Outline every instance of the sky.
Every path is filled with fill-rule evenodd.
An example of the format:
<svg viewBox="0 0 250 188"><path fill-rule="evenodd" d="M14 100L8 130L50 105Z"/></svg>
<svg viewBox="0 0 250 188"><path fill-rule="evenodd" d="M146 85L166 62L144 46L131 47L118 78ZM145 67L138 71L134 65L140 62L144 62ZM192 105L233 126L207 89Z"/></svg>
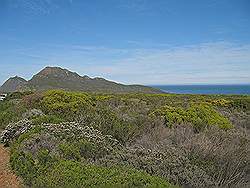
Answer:
<svg viewBox="0 0 250 188"><path fill-rule="evenodd" d="M107 79L127 84L161 85L168 84L250 84L250 0L117 0L0 0L0 84L10 77L17 75L29 79L46 66L59 66L76 72L82 75L88 75L92 77L103 77Z"/></svg>

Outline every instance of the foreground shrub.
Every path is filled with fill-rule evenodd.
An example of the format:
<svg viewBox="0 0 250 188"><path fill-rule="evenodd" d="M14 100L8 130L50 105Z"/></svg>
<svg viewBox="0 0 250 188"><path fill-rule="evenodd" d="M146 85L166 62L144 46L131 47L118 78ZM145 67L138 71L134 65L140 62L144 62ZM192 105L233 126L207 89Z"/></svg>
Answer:
<svg viewBox="0 0 250 188"><path fill-rule="evenodd" d="M31 185L33 181L37 174L37 169L35 165L35 161L33 160L32 155L22 152L14 151L16 152L12 153L10 160L10 164L17 174L17 175L22 177L26 185Z"/></svg>
<svg viewBox="0 0 250 188"><path fill-rule="evenodd" d="M234 130L226 131L219 130L214 127L194 136L188 140L183 144L186 150L189 154L189 158L191 159L194 164L198 165L214 178L215 186L222 187L247 187L248 175L250 168L249 154L250 150L249 146L250 140L248 136L241 132Z"/></svg>
<svg viewBox="0 0 250 188"><path fill-rule="evenodd" d="M171 129L163 125L156 127L150 132L144 133L133 145L139 145L151 150L156 150L161 152L174 150L178 154L176 158L170 159L171 154L166 157L170 160L170 164L174 164L179 161L178 156L182 161L184 157L188 160L180 163L187 165L188 169L182 165L182 169L176 165L169 169L181 174L177 176L181 185L188 185L185 183L196 183L188 186L193 187L249 187L249 172L250 168L249 149L250 139L248 135L242 131L232 129L225 131L217 127L212 126L203 131L198 133L194 133L193 128L190 124L186 124L175 126ZM197 182L202 173L198 172L198 173L193 170L194 166L195 167L207 175L199 179L204 181ZM213 184L212 186L205 182L207 176ZM166 171L161 170L161 168L157 168L159 172L167 174ZM182 179L183 175L189 178ZM185 174L181 173L185 170L187 170ZM171 174L169 180L172 180Z"/></svg>
<svg viewBox="0 0 250 188"><path fill-rule="evenodd" d="M154 177L147 174L143 172L138 171L124 168L110 168L100 167L92 165L84 165L81 163L73 161L60 161L54 164L46 173L39 176L36 180L35 184L41 187L102 187L165 187L163 188L173 187L169 183L158 177Z"/></svg>
<svg viewBox="0 0 250 188"><path fill-rule="evenodd" d="M161 178L148 175L147 173L130 169L118 167L114 168L110 168L97 166L93 165L87 165L79 162L73 161L56 160L44 169L45 164L52 159L46 151L41 151L40 158L42 163L35 164L35 162L30 155L22 152L20 153L17 152L12 155L11 159L11 163L12 167L16 172L20 176L24 179L25 184L34 187L46 187L50 188L55 187L69 188L70 187L74 188L81 187L161 187L168 188L175 187L170 184L166 181Z"/></svg>

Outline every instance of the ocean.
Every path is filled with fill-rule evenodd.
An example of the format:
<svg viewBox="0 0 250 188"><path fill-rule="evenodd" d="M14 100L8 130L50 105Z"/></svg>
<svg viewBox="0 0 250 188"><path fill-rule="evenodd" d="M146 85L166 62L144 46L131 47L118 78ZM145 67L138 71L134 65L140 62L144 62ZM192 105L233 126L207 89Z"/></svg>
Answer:
<svg viewBox="0 0 250 188"><path fill-rule="evenodd" d="M246 85L241 84L243 85L155 85L151 86L162 90L168 93L185 94L240 94L249 95L250 93L250 83L249 85L245 84Z"/></svg>

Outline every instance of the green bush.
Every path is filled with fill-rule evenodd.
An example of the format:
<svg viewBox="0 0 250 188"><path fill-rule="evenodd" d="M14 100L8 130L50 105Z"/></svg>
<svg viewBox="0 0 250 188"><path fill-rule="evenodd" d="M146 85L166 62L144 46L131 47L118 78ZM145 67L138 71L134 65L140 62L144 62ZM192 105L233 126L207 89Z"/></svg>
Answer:
<svg viewBox="0 0 250 188"><path fill-rule="evenodd" d="M6 127L10 122L12 122L16 121L21 118L22 114L23 113L24 113L26 109L24 107L21 103L17 102L15 103L11 101L2 101L4 102L0 102L0 129L2 129Z"/></svg>
<svg viewBox="0 0 250 188"><path fill-rule="evenodd" d="M215 106L228 107L232 104L232 101L224 99L218 99L210 101L209 102L209 103Z"/></svg>
<svg viewBox="0 0 250 188"><path fill-rule="evenodd" d="M29 95L33 93L32 91L26 91L24 92L14 92L8 95L7 96L5 100L20 99L25 96L28 95Z"/></svg>
<svg viewBox="0 0 250 188"><path fill-rule="evenodd" d="M49 156L49 151L46 149L41 149L38 153L37 160L38 158L38 160L41 164L45 164L49 162L51 159L50 154Z"/></svg>
<svg viewBox="0 0 250 188"><path fill-rule="evenodd" d="M42 172L46 171L46 169L50 167L54 163L58 161L58 158L55 156L53 156L51 155L49 150L47 149L40 149L38 152L37 157L36 157L38 161L39 171L43 171Z"/></svg>
<svg viewBox="0 0 250 188"><path fill-rule="evenodd" d="M46 187L50 188L57 187L73 187L71 188L80 187L177 187L170 184L165 180L159 177L153 176L141 171L136 170L118 166L114 167L105 167L81 163L74 160L60 160L50 155L48 150L43 149L38 152L37 159L35 161L30 153L16 152L12 153L10 162L13 169L18 174L16 175L21 176L25 184L31 187ZM73 149L67 146L63 146L65 150Z"/></svg>
<svg viewBox="0 0 250 188"><path fill-rule="evenodd" d="M62 116L63 117L68 117L69 119L73 117L77 114L82 111L87 107L94 105L92 101L90 96L84 93L76 92L69 92L58 90L53 90L45 92L43 99L41 101L41 107L45 113L53 114Z"/></svg>
<svg viewBox="0 0 250 188"><path fill-rule="evenodd" d="M211 107L207 105L199 104L201 105L194 105L192 106L187 110L186 119L187 122L191 122L195 127L196 128L201 129L205 126L216 126L222 129L228 129L233 128L233 126L229 120L225 117L219 113L214 109Z"/></svg>
<svg viewBox="0 0 250 188"><path fill-rule="evenodd" d="M98 166L90 165L84 165L81 163L74 161L60 161L54 164L46 173L39 176L36 180L35 185L38 187L63 187L67 188L88 187L165 187L163 188L174 187L167 182L161 178L157 177L151 176L143 172L138 171L124 168L107 168Z"/></svg>
<svg viewBox="0 0 250 188"><path fill-rule="evenodd" d="M37 174L37 169L35 165L35 161L33 159L31 154L27 154L23 152L17 152L17 151L12 154L10 159L10 163L13 169L14 169L18 176L21 176L25 183L25 184L30 185L32 184L32 182L35 178Z"/></svg>
<svg viewBox="0 0 250 188"><path fill-rule="evenodd" d="M0 114L0 127L1 129L7 126L7 124L11 122L14 118L16 114L12 111L10 110L4 110L6 111L1 111Z"/></svg>
<svg viewBox="0 0 250 188"><path fill-rule="evenodd" d="M65 144L60 144L59 146L60 152L63 158L70 160L80 160L81 158L80 152L78 148L78 146L77 148L74 144L70 144L64 143Z"/></svg>
<svg viewBox="0 0 250 188"><path fill-rule="evenodd" d="M154 115L163 116L167 125L167 126L171 127L176 124L189 123L191 123L196 130L201 130L207 127L208 126L216 126L222 129L228 129L233 127L233 126L229 120L225 117L219 113L212 107L208 105L204 104L194 104L189 107L190 108L184 109L179 107L179 108L169 106L165 106L159 109L155 110L152 114Z"/></svg>
<svg viewBox="0 0 250 188"><path fill-rule="evenodd" d="M106 154L107 154L107 153L104 147L100 144L95 144L86 140L80 140L79 142L75 143L75 144L78 148L81 156L87 158L85 159L90 158L98 158Z"/></svg>
<svg viewBox="0 0 250 188"><path fill-rule="evenodd" d="M61 123L65 120L64 119L54 115L43 115L41 116L35 117L32 119L32 123L36 124L37 125L44 123L51 123L56 124Z"/></svg>
<svg viewBox="0 0 250 188"><path fill-rule="evenodd" d="M92 126L102 131L104 134L108 134L113 136L115 138L123 143L127 141L131 138L132 138L135 133L137 130L137 125L125 121L119 117L118 116L115 112L108 108L98 108L100 109L96 109L96 113L95 116L90 120L95 122L96 123Z"/></svg>
<svg viewBox="0 0 250 188"><path fill-rule="evenodd" d="M89 141L85 139L81 139L76 142L69 140L68 143L60 144L59 147L61 158L71 160L80 160L82 156L83 157L86 159L92 158L90 159L100 158L108 154L107 150L104 148L106 147L103 143L99 143L97 144Z"/></svg>
<svg viewBox="0 0 250 188"><path fill-rule="evenodd" d="M232 104L232 105L234 108L238 108L243 110L250 111L250 96L246 96L248 97L241 97L240 99L240 97L233 99Z"/></svg>

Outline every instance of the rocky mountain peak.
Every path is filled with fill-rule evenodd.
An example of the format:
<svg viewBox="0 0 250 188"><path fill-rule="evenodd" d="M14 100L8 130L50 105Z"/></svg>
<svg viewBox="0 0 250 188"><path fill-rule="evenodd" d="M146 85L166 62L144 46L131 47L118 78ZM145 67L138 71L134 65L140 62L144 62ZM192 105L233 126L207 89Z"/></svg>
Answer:
<svg viewBox="0 0 250 188"><path fill-rule="evenodd" d="M81 76L75 72L70 71L59 67L53 67L47 66L35 75L28 82L22 78L16 76L11 78L7 81L0 87L0 91L5 92L11 92L23 90L30 90L37 91L55 89L60 89L74 91L97 92L104 92L125 93L135 92L144 93L161 93L161 91L157 89L144 86L136 85L125 85L107 80L103 78L97 77L93 79L87 76Z"/></svg>
<svg viewBox="0 0 250 188"><path fill-rule="evenodd" d="M24 78L17 76L13 77L11 77L0 87L0 91L5 92L11 92L21 89L27 82Z"/></svg>
<svg viewBox="0 0 250 188"><path fill-rule="evenodd" d="M45 67L45 68L41 70L38 74L35 75L37 76L80 76L77 73L69 71L69 70L58 67Z"/></svg>

